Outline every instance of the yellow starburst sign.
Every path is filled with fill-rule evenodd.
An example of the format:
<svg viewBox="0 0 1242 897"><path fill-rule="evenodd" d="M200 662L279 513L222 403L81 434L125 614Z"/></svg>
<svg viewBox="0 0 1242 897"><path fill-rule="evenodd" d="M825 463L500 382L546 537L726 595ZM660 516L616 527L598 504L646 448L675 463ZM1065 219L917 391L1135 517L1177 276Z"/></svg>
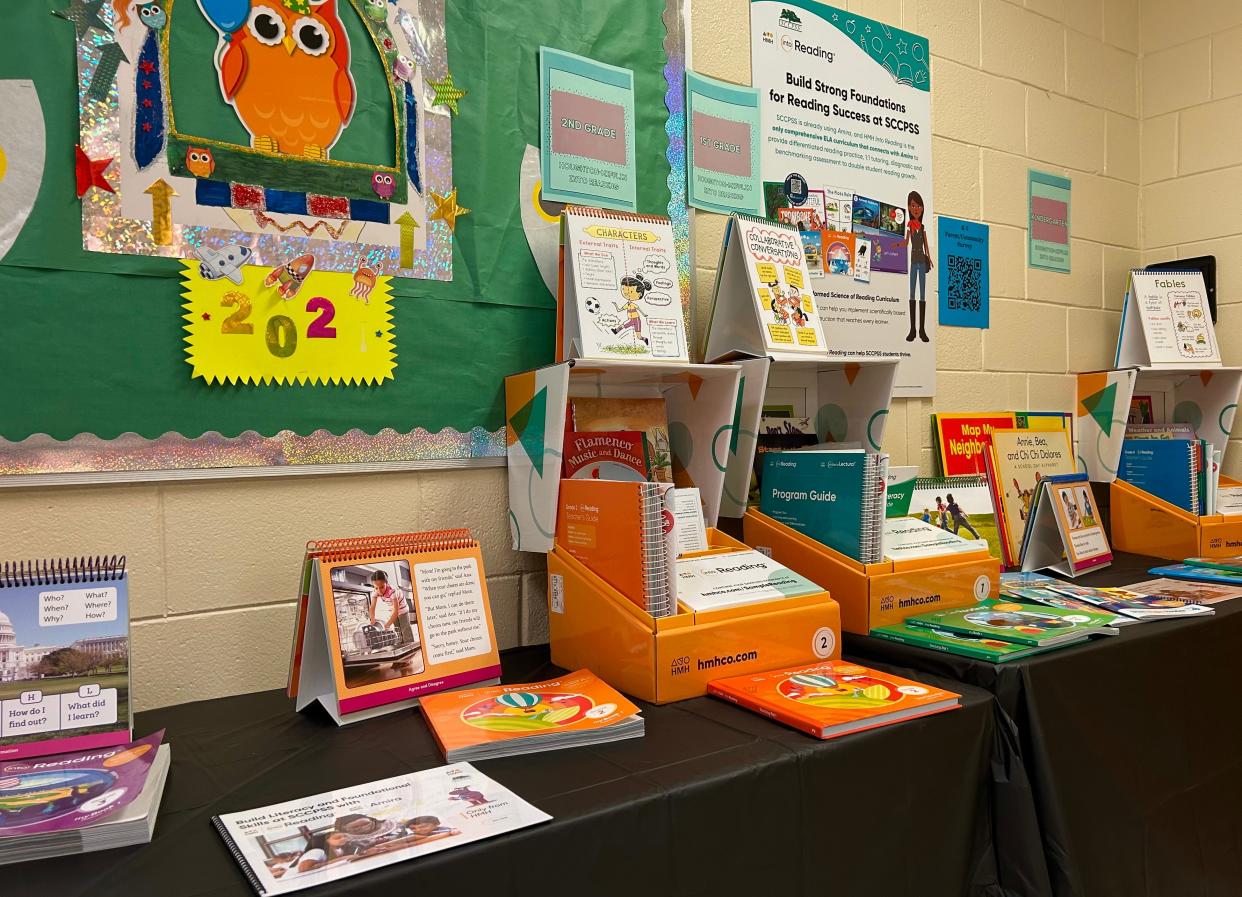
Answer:
<svg viewBox="0 0 1242 897"><path fill-rule="evenodd" d="M280 285L264 286L269 268L249 265L240 267L240 285L224 277L212 280L202 278L198 261L186 261L183 273L187 362L192 366L192 376L204 378L208 383L325 384L377 385L393 378L397 363L391 314L389 278L364 269L357 273L312 271L290 298L281 298Z"/></svg>

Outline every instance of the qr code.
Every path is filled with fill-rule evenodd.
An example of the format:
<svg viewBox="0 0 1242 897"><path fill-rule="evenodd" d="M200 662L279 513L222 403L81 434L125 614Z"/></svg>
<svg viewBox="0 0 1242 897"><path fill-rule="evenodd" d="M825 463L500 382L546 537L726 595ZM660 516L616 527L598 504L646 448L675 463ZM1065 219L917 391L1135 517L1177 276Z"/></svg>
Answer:
<svg viewBox="0 0 1242 897"><path fill-rule="evenodd" d="M948 287L948 308L953 309L960 309L972 311L980 311L980 282L982 271L982 259L952 255L947 257Z"/></svg>

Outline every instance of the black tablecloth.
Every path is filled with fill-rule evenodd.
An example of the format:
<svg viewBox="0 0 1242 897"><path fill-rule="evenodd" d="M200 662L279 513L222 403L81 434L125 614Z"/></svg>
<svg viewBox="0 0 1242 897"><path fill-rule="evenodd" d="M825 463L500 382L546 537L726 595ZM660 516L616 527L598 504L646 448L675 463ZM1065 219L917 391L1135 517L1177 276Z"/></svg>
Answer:
<svg viewBox="0 0 1242 897"><path fill-rule="evenodd" d="M1242 672L1242 598L1216 605L1216 616L1192 620L1146 622L1125 627L1118 636L998 666L989 663L865 637L847 636L844 648L853 655L948 677L989 690L1019 729L1022 753L1034 791L1052 891L1059 897L1233 897L1242 895ZM1111 567L1080 579L1086 585L1122 585L1151 578L1148 568L1168 561L1120 554Z"/></svg>
<svg viewBox="0 0 1242 897"><path fill-rule="evenodd" d="M1010 749L991 695L961 686L963 709L823 743L722 702L704 698L661 707L643 706L648 734L641 740L482 762L479 768L556 818L547 824L363 874L310 891L322 895L536 895L550 897L774 895L823 894L844 897L1000 897L990 823L994 804L1022 798L1008 776L1022 766ZM238 811L443 764L420 714L406 711L339 730L321 711L297 715L283 693L266 692L138 714L138 734L165 726L174 761L153 843L146 846L0 868L0 893L8 897L231 897L251 890L209 821L213 814ZM551 677L545 648L510 651L502 658L509 682Z"/></svg>

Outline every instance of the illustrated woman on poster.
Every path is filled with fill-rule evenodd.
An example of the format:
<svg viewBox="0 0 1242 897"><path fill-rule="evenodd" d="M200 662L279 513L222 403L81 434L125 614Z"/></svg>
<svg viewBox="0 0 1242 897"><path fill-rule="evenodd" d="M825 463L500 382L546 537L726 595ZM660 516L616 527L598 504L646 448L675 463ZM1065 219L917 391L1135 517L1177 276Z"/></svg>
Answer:
<svg viewBox="0 0 1242 897"><path fill-rule="evenodd" d="M923 222L924 202L919 191L910 191L907 203L907 224L904 242L909 245L909 276L910 290L909 295L910 329L905 341L914 341L916 337L924 342L930 341L925 331L926 307L926 278L933 265L925 226ZM918 289L917 310L916 305L916 285ZM916 327L916 309L917 313L917 332Z"/></svg>

